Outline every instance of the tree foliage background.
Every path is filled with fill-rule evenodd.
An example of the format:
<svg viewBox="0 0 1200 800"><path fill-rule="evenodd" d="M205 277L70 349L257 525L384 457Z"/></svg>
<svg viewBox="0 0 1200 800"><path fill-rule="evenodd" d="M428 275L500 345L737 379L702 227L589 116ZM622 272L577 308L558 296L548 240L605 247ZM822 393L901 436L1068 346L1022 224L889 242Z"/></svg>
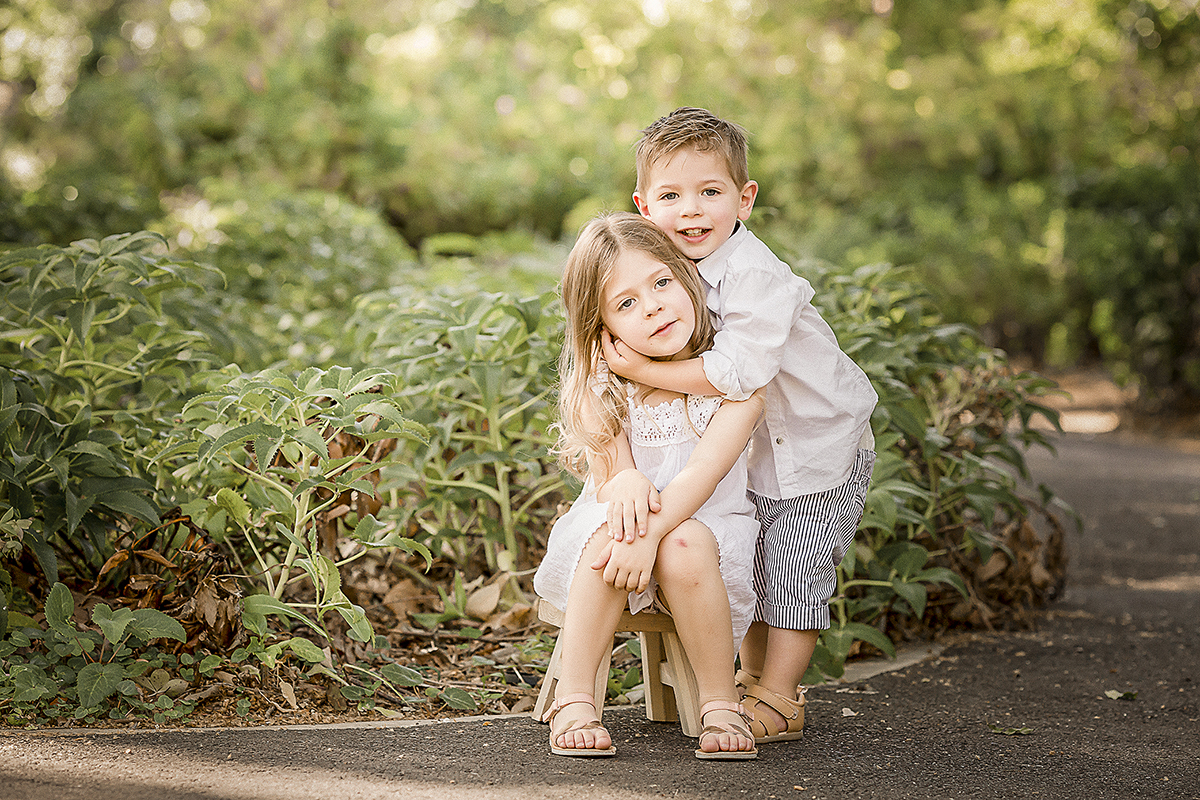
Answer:
<svg viewBox="0 0 1200 800"><path fill-rule="evenodd" d="M0 9L0 241L56 243L157 225L186 247L205 243L205 209L222 197L254 198L267 187L327 190L380 212L415 246L434 234L522 229L557 239L599 207L626 207L632 183L631 146L646 123L682 104L701 105L742 123L752 132L753 174L763 186L754 224L799 252L850 265L882 261L914 266L950 316L981 327L991 342L1062 365L1100 356L1121 379L1139 381L1148 404L1194 401L1200 389L1200 191L1200 13L1194 0L905 0L847 0L792 4L747 0L646 0L596 5L572 0L270 0L250 6L230 0L13 0Z"/></svg>

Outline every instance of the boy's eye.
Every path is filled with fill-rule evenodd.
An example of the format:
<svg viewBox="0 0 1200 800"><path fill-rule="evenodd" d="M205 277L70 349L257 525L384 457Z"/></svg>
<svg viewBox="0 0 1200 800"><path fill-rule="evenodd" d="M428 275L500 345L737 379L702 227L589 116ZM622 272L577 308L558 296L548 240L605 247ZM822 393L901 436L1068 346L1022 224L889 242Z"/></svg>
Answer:
<svg viewBox="0 0 1200 800"><path fill-rule="evenodd" d="M708 188L703 190L702 194L709 197L717 196L719 194L719 190L715 188Z"/></svg>
<svg viewBox="0 0 1200 800"><path fill-rule="evenodd" d="M678 197L677 193L673 192L667 192L660 196L660 200L667 201L676 199Z"/></svg>

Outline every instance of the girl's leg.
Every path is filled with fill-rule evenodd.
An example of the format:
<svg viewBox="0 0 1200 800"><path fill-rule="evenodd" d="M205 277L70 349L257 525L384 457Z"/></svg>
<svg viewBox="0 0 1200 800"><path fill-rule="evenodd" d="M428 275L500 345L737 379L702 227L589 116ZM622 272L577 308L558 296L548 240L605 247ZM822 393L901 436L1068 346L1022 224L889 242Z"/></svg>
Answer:
<svg viewBox="0 0 1200 800"><path fill-rule="evenodd" d="M693 519L684 522L660 542L655 569L655 575L672 614L678 634L694 670L699 690L701 705L711 701L722 701L735 704L740 701L734 685L734 658L729 600L719 569L719 553L716 541L707 527ZM705 752L751 750L755 746L752 738L730 732L701 738L700 747ZM705 724L745 726L744 720L733 710L714 710L705 715Z"/></svg>
<svg viewBox="0 0 1200 800"><path fill-rule="evenodd" d="M559 635L562 646L559 679L556 689L556 699L582 693L591 696L594 692L596 676L605 649L611 649L615 629L627 602L628 592L615 590L604 582L602 573L590 567L610 539L604 526L590 540L584 550L570 588L564 622ZM589 728L559 735L555 743L561 748L607 749L612 741L604 728ZM553 720L553 729L562 730L597 719L596 709L584 703L575 703L564 707ZM593 698L598 704L604 698Z"/></svg>

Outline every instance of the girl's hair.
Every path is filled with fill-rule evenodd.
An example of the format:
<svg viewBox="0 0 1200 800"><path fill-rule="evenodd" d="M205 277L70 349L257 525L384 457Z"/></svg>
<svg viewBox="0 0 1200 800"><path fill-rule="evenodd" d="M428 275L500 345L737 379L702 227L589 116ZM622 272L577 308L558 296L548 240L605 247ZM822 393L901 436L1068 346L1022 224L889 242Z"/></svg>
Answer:
<svg viewBox="0 0 1200 800"><path fill-rule="evenodd" d="M634 213L620 212L603 215L589 222L582 230L567 260L561 284L561 296L567 322L559 365L560 377L558 439L555 451L562 466L581 478L587 470L589 456L607 463L608 445L620 434L627 415L626 382L603 367L601 338L603 295L622 252L638 251L667 266L692 299L697 323L687 348L694 356L710 348L715 331L705 303L705 290L695 267L652 222Z"/></svg>

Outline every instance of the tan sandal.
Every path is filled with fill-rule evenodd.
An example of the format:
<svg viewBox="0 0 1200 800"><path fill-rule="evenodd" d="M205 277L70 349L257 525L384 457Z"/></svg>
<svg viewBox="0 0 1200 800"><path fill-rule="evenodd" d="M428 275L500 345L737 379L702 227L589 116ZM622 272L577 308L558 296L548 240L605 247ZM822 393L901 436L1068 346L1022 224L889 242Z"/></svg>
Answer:
<svg viewBox="0 0 1200 800"><path fill-rule="evenodd" d="M758 684L759 677L743 669L738 669L735 674L735 686L739 692L744 696L749 688Z"/></svg>
<svg viewBox="0 0 1200 800"><path fill-rule="evenodd" d="M709 752L696 748L695 755L698 759L707 760L748 760L757 758L758 752L756 746L749 750L721 750ZM723 725L705 725L699 735L700 740L709 735L733 734L754 740L754 736L746 726L733 723L727 723ZM701 708L700 718L702 722L706 713L719 710L734 711L749 723L750 719L741 704L720 700L714 700L705 703Z"/></svg>
<svg viewBox="0 0 1200 800"><path fill-rule="evenodd" d="M806 703L803 689L795 701L781 696L759 685L749 687L742 702L751 718L750 727L756 742L792 741L802 738ZM765 706L775 711L786 720L786 727L781 731L773 718L761 706Z"/></svg>
<svg viewBox="0 0 1200 800"><path fill-rule="evenodd" d="M592 695L585 693L576 693L555 700L542 716L541 721L552 725L549 740L551 752L556 755L572 757L607 757L616 755L616 747L611 745L607 749L560 747L554 742L565 734L585 730L607 730L598 719L591 720L585 723L575 722L566 729L555 733L552 724L554 719L563 708L573 704L586 703L596 710L595 702Z"/></svg>

